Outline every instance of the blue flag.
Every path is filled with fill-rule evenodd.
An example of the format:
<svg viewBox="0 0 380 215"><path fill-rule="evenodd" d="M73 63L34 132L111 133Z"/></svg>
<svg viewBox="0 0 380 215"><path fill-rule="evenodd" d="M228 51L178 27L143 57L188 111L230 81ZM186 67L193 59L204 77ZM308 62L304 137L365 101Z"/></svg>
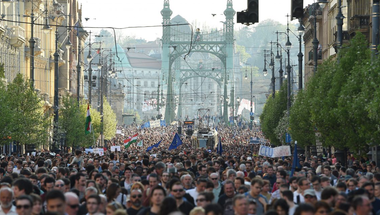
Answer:
<svg viewBox="0 0 380 215"><path fill-rule="evenodd" d="M217 153L221 156L223 152L222 146L221 139L219 139L219 142L217 146Z"/></svg>
<svg viewBox="0 0 380 215"><path fill-rule="evenodd" d="M293 161L291 171L290 177L292 177L296 168L299 167L299 160L297 154L298 153L297 150L297 141L295 141L295 147L294 145L295 149L294 147Z"/></svg>
<svg viewBox="0 0 380 215"><path fill-rule="evenodd" d="M146 151L147 152L153 149L154 148L159 146L161 142L161 139L159 142L155 144L148 147Z"/></svg>
<svg viewBox="0 0 380 215"><path fill-rule="evenodd" d="M182 142L178 134L176 133L170 146L169 145L169 150L175 149L179 146L182 145Z"/></svg>

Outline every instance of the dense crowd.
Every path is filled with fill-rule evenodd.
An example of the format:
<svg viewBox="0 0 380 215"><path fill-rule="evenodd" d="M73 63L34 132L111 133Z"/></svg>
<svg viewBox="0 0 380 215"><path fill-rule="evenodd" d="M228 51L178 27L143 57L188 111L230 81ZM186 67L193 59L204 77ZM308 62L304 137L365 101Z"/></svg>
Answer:
<svg viewBox="0 0 380 215"><path fill-rule="evenodd" d="M251 136L263 138L261 131L253 132L236 127L219 127L218 131L223 143L223 153L219 154L215 149L193 148L189 138L182 137L183 144L170 152L168 148L176 131L176 127L169 127L150 129L124 128L122 134L110 141L110 145L122 145L125 139L138 133L138 141L143 140L144 145L139 147L134 144L127 149L112 152L108 147L103 156L91 153L87 154L82 150L76 150L75 155L65 154L38 153L34 156L25 155L21 156L14 155L2 157L0 166L0 214L39 215L43 214L74 215L100 214L115 215L165 215L169 214L200 215L246 215L250 214L287 215L331 214L336 215L375 215L380 213L380 172L375 163L364 159L349 158L348 166L342 166L334 156L329 157L315 156L307 157L299 155L300 167L292 170L292 157L282 158L268 158L257 156L257 148L248 143ZM163 143L149 151L145 149L161 140Z"/></svg>

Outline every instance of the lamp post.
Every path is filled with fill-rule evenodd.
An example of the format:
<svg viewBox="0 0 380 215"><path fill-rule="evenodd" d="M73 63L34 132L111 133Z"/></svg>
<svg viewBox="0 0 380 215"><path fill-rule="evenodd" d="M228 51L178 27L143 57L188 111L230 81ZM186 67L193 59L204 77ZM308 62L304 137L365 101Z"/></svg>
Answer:
<svg viewBox="0 0 380 215"><path fill-rule="evenodd" d="M274 62L273 55L272 46L273 42L269 42L271 43L271 49L270 53L271 59L269 66L272 71L272 76L271 80L272 84L272 97L275 98L275 79L274 68L275 70L274 66Z"/></svg>
<svg viewBox="0 0 380 215"><path fill-rule="evenodd" d="M59 107L59 100L58 96L59 96L58 92L59 72L59 56L58 49L59 51L58 42L59 37L58 32L58 26L56 27L55 36L55 44L54 63L54 116L53 123L54 121L53 128L53 149L55 145L56 146L58 140L59 140L58 129L59 111L58 113ZM66 48L67 50L71 48L71 43L66 43Z"/></svg>
<svg viewBox="0 0 380 215"><path fill-rule="evenodd" d="M303 66L302 64L303 60L303 56L304 56L302 52L302 37L305 30L302 24L302 20L300 17L299 21L300 27L299 25L298 32L298 38L297 36L299 43L299 52L297 56L298 56L298 60L299 76L299 90L301 90L303 86L303 78L302 80L303 74Z"/></svg>
<svg viewBox="0 0 380 215"><path fill-rule="evenodd" d="M287 57L288 65L286 66L286 70L288 78L287 79L288 83L287 90L287 110L288 118L290 114L291 98L291 74L290 57L290 50L292 45L290 41L289 34L290 29L289 28L289 21L287 21L287 41L285 45L287 52Z"/></svg>
<svg viewBox="0 0 380 215"><path fill-rule="evenodd" d="M283 80L283 76L282 61L282 52L281 48L279 53L279 45L280 47L278 40L278 36L280 32L277 31L276 33L277 35L277 49L276 62L277 60L280 64L279 74L280 76L280 89L282 86Z"/></svg>
<svg viewBox="0 0 380 215"><path fill-rule="evenodd" d="M253 98L252 93L253 82L252 73L252 66L251 68L251 73L250 88L250 130L252 130L253 124L253 115L251 114L254 114L252 106L252 96ZM247 70L246 72L245 79L247 79ZM264 66L265 68L264 69L266 70L266 64ZM265 50L264 51L265 53Z"/></svg>
<svg viewBox="0 0 380 215"><path fill-rule="evenodd" d="M34 16L34 11L33 13L34 8L33 4L33 0L31 2L31 17L30 15L31 21L31 36L29 40L30 48L30 77L32 88L34 88L34 84L35 80L34 75L34 50L35 46L34 31L34 21L35 23Z"/></svg>
<svg viewBox="0 0 380 215"><path fill-rule="evenodd" d="M87 60L89 64L89 70L88 68L89 74L88 83L89 87L88 85L89 90L88 88L89 94L89 103L91 107L92 95L92 67L91 63L92 64L91 47L91 30L89 33L89 52L87 58Z"/></svg>
<svg viewBox="0 0 380 215"><path fill-rule="evenodd" d="M80 59L81 53L81 41L79 31L80 31L78 26L77 31L78 53L77 71L77 104L79 108L80 96L80 89L81 73L81 57ZM79 23L81 22L79 21L78 21Z"/></svg>
<svg viewBox="0 0 380 215"><path fill-rule="evenodd" d="M372 30L372 43L371 47L372 55L372 60L374 60L376 55L378 51L377 50L379 43L379 13L380 15L379 8L379 0L373 0L372 13L372 25L373 29ZM339 7L339 11L337 17L336 16L338 24L343 24L343 15L341 15L341 7ZM338 27L338 33L339 31L339 25ZM340 0L337 1L340 3Z"/></svg>
<svg viewBox="0 0 380 215"><path fill-rule="evenodd" d="M322 10L323 12L323 9L326 3L328 3L327 0L318 0L318 2L313 4L314 23L314 37L312 42L313 46L313 51L314 69L314 73L318 72L317 71L318 57L318 48L319 42L317 38L317 9L319 6Z"/></svg>

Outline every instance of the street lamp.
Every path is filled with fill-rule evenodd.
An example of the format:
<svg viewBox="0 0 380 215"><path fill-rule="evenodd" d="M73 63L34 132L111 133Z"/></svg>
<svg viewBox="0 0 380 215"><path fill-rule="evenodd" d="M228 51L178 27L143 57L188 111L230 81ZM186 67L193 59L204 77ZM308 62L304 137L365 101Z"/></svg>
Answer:
<svg viewBox="0 0 380 215"><path fill-rule="evenodd" d="M303 74L302 70L303 66L302 63L303 59L302 46L302 37L305 31L305 30L302 24L302 20L300 17L299 21L298 36L298 38L297 36L299 43L299 52L297 56L298 56L298 61L299 77L298 75L299 81L299 89L300 91L303 87L303 78L302 80Z"/></svg>
<svg viewBox="0 0 380 215"><path fill-rule="evenodd" d="M288 77L287 79L288 83L287 90L287 110L288 118L290 113L291 99L291 75L290 56L290 50L292 45L290 41L289 35L290 31L289 26L289 20L287 20L287 41L285 45L287 52L287 58L288 64L286 67Z"/></svg>
<svg viewBox="0 0 380 215"><path fill-rule="evenodd" d="M252 94L253 90L252 91L253 85L252 70L252 66L251 69L251 74L250 89L250 130L252 130L253 124L253 113L254 115L252 108L252 96L253 98ZM266 65L264 65L264 70L266 70ZM245 76L247 80L247 70L246 72L246 75ZM265 73L264 74L266 77ZM264 51L265 53L265 50Z"/></svg>
<svg viewBox="0 0 380 215"><path fill-rule="evenodd" d="M313 46L313 51L314 69L314 73L318 72L317 71L318 57L318 48L319 42L317 38L317 32L316 34L317 28L317 8L319 7L323 10L326 4L328 3L327 0L318 0L318 2L313 4L312 14L314 14L314 37L312 42Z"/></svg>
<svg viewBox="0 0 380 215"><path fill-rule="evenodd" d="M92 65L92 60L93 58L91 54L91 45L92 47L91 40L91 30L89 33L89 52L87 57L87 61L89 64L89 70L88 68L89 73L88 86L89 90L88 88L89 94L89 103L91 107L92 97L92 67L91 63Z"/></svg>
<svg viewBox="0 0 380 215"><path fill-rule="evenodd" d="M282 61L282 52L281 48L279 53L279 47L280 45L278 41L278 34L281 33L277 31L276 33L277 35L277 50L276 61L280 63L279 76L280 74L280 88L281 88L283 81L283 76Z"/></svg>
<svg viewBox="0 0 380 215"><path fill-rule="evenodd" d="M54 117L53 122L54 120L53 129L53 142L54 146L56 145L59 137L58 136L58 129L59 111L58 113L59 107L58 89L59 77L59 54L58 49L59 51L60 47L58 47L58 42L60 35L58 35L58 26L56 26L55 37L55 44L54 63ZM69 39L67 36L65 39Z"/></svg>
<svg viewBox="0 0 380 215"><path fill-rule="evenodd" d="M264 64L263 75L266 76L267 76L268 73L266 67L267 63L266 56L266 51L268 50L264 50Z"/></svg>
<svg viewBox="0 0 380 215"><path fill-rule="evenodd" d="M275 98L275 79L274 68L275 70L274 65L274 60L272 46L273 42L271 40L271 52L270 50L271 61L269 66L272 71L272 76L271 80L272 84L272 97Z"/></svg>

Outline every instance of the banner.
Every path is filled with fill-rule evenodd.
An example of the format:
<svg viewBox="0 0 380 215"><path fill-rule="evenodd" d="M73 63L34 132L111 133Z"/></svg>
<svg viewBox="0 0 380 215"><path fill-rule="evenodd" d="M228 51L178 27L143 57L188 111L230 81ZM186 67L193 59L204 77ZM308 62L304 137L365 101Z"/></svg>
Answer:
<svg viewBox="0 0 380 215"><path fill-rule="evenodd" d="M120 148L120 146L111 146L111 150L113 153L116 149L116 151L121 151Z"/></svg>
<svg viewBox="0 0 380 215"><path fill-rule="evenodd" d="M240 104L238 108L237 114L240 115L241 115L243 110L245 109L249 111L250 113L251 109L250 104L251 103L250 100L244 99L243 98L240 102ZM255 105L253 101L252 104L252 108L253 112L255 110L254 105Z"/></svg>
<svg viewBox="0 0 380 215"><path fill-rule="evenodd" d="M150 121L150 128L153 128L160 127L160 120L156 120L154 121Z"/></svg>
<svg viewBox="0 0 380 215"><path fill-rule="evenodd" d="M93 151L94 154L99 154L101 156L105 155L104 154L104 149L102 148L97 148L93 149Z"/></svg>
<svg viewBox="0 0 380 215"><path fill-rule="evenodd" d="M267 146L261 145L259 151L259 156L263 156L273 158L278 157L282 157L291 156L291 152L290 147L289 145L285 146L281 146L273 148Z"/></svg>
<svg viewBox="0 0 380 215"><path fill-rule="evenodd" d="M85 148L85 152L86 154L91 153L93 153L93 149L91 148Z"/></svg>
<svg viewBox="0 0 380 215"><path fill-rule="evenodd" d="M122 130L116 130L116 134L122 134Z"/></svg>

